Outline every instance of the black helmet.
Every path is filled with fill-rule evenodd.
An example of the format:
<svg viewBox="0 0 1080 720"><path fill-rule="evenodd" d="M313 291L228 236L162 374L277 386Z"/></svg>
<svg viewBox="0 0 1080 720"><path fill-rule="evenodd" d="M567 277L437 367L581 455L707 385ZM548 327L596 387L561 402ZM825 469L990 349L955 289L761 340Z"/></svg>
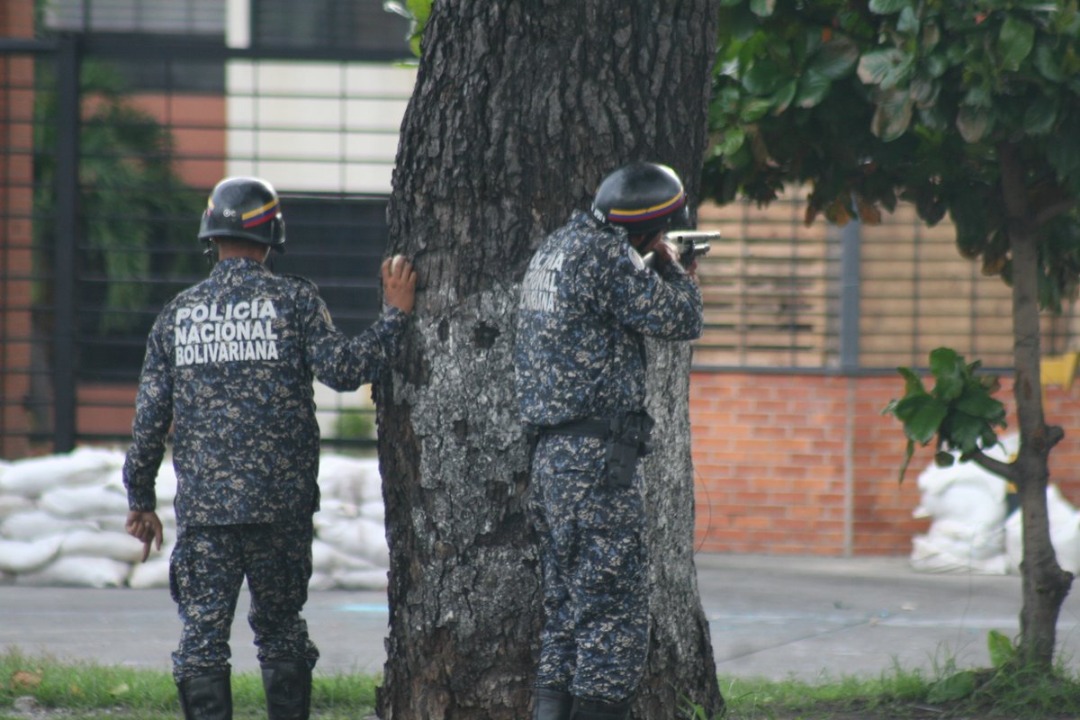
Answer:
<svg viewBox="0 0 1080 720"><path fill-rule="evenodd" d="M232 177L220 181L213 190L201 219L199 239L207 241L216 237L233 237L267 245L280 252L284 252L285 238L285 228L278 197L272 186L266 181L252 177Z"/></svg>
<svg viewBox="0 0 1080 720"><path fill-rule="evenodd" d="M668 166L647 162L637 162L622 167L609 174L601 183L596 193L592 208L593 215L600 221L625 227L630 235L649 234L663 230L673 225L685 227L689 225L686 195L681 181L676 173Z"/></svg>

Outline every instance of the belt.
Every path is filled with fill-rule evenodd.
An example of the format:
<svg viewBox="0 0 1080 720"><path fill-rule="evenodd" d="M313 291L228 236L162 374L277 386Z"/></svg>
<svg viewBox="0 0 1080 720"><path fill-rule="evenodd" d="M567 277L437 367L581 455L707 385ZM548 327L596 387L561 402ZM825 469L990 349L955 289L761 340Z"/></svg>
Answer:
<svg viewBox="0 0 1080 720"><path fill-rule="evenodd" d="M611 434L611 419L590 417L581 419L567 421L556 425L548 426L540 426L536 428L538 435L567 435L605 439Z"/></svg>
<svg viewBox="0 0 1080 720"><path fill-rule="evenodd" d="M644 432L647 438L653 422L646 412L642 411L624 413L611 417L590 417L571 420L556 425L536 427L537 435L566 435L604 439L611 437L613 433L620 434L630 427L635 427Z"/></svg>

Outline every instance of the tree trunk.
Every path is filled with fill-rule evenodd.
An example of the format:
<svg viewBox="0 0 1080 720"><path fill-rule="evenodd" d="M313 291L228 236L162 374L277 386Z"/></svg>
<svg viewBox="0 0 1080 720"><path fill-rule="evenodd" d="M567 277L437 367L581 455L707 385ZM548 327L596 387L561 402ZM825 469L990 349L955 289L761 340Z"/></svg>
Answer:
<svg viewBox="0 0 1080 720"><path fill-rule="evenodd" d="M421 279L416 311L403 350L403 362L377 385L379 446L391 557L388 657L377 709L382 719L515 718L527 717L541 621L537 551L523 511L528 484L526 449L517 415L511 354L520 281L532 252L546 234L566 221L573 209L585 208L604 174L630 159L651 159L675 166L694 193L706 143L705 124L716 30L717 0L671 0L665 3L583 2L576 0L505 0L498 2L436 2L425 35L416 87L404 119L388 216L391 250L413 257ZM712 713L722 705L693 565L693 477L689 459L688 346L652 347L650 406L660 421L657 454L649 461L654 641L635 718L674 718L678 698L689 698Z"/></svg>
<svg viewBox="0 0 1080 720"><path fill-rule="evenodd" d="M1048 461L1051 448L1061 437L1060 428L1047 427L1043 414L1040 377L1040 334L1038 292L1039 265L1036 229L1032 223L1023 180L1025 173L1013 147L1004 144L1001 149L1003 200L1008 213L1012 271L1015 375L1014 386L1021 443L1015 464L1021 505L1023 550L1021 566L1023 602L1020 617L1019 661L1024 666L1049 672L1052 668L1058 615L1071 586L1072 575L1060 569L1051 540L1046 493L1049 479Z"/></svg>

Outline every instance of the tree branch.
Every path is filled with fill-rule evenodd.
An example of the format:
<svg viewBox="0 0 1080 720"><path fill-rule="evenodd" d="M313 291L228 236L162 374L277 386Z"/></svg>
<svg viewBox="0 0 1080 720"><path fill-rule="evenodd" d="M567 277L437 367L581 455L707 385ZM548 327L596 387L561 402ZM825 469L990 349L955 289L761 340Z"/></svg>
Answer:
<svg viewBox="0 0 1080 720"><path fill-rule="evenodd" d="M994 474L1010 482L1019 487L1020 481L1019 475L1012 463L1004 462L991 457L987 455L980 450L976 450L969 458L981 467Z"/></svg>

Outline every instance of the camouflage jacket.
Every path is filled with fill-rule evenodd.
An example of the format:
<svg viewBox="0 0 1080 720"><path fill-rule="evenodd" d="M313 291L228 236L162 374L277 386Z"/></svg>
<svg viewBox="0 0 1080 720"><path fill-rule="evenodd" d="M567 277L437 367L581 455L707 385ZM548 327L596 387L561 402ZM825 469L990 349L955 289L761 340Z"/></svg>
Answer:
<svg viewBox="0 0 1080 720"><path fill-rule="evenodd" d="M603 417L643 409L645 398L645 353L643 335L669 340L691 340L702 332L702 302L699 288L680 266L673 263L656 270L646 266L622 229L601 224L584 212L576 213L567 224L550 235L534 254L524 279L519 308L515 352L516 387L522 421L529 424L544 426L587 417Z"/></svg>
<svg viewBox="0 0 1080 720"><path fill-rule="evenodd" d="M155 482L171 424L174 432L173 461L179 483L175 503L178 525L214 525L273 522L303 518L318 510L319 431L315 416L313 377L340 392L374 380L395 352L408 316L391 307L372 327L353 339L337 331L315 285L299 277L275 275L259 262L233 258L219 262L206 280L180 293L161 311L149 335L136 403L132 444L125 459L123 478L131 510L155 510Z"/></svg>

